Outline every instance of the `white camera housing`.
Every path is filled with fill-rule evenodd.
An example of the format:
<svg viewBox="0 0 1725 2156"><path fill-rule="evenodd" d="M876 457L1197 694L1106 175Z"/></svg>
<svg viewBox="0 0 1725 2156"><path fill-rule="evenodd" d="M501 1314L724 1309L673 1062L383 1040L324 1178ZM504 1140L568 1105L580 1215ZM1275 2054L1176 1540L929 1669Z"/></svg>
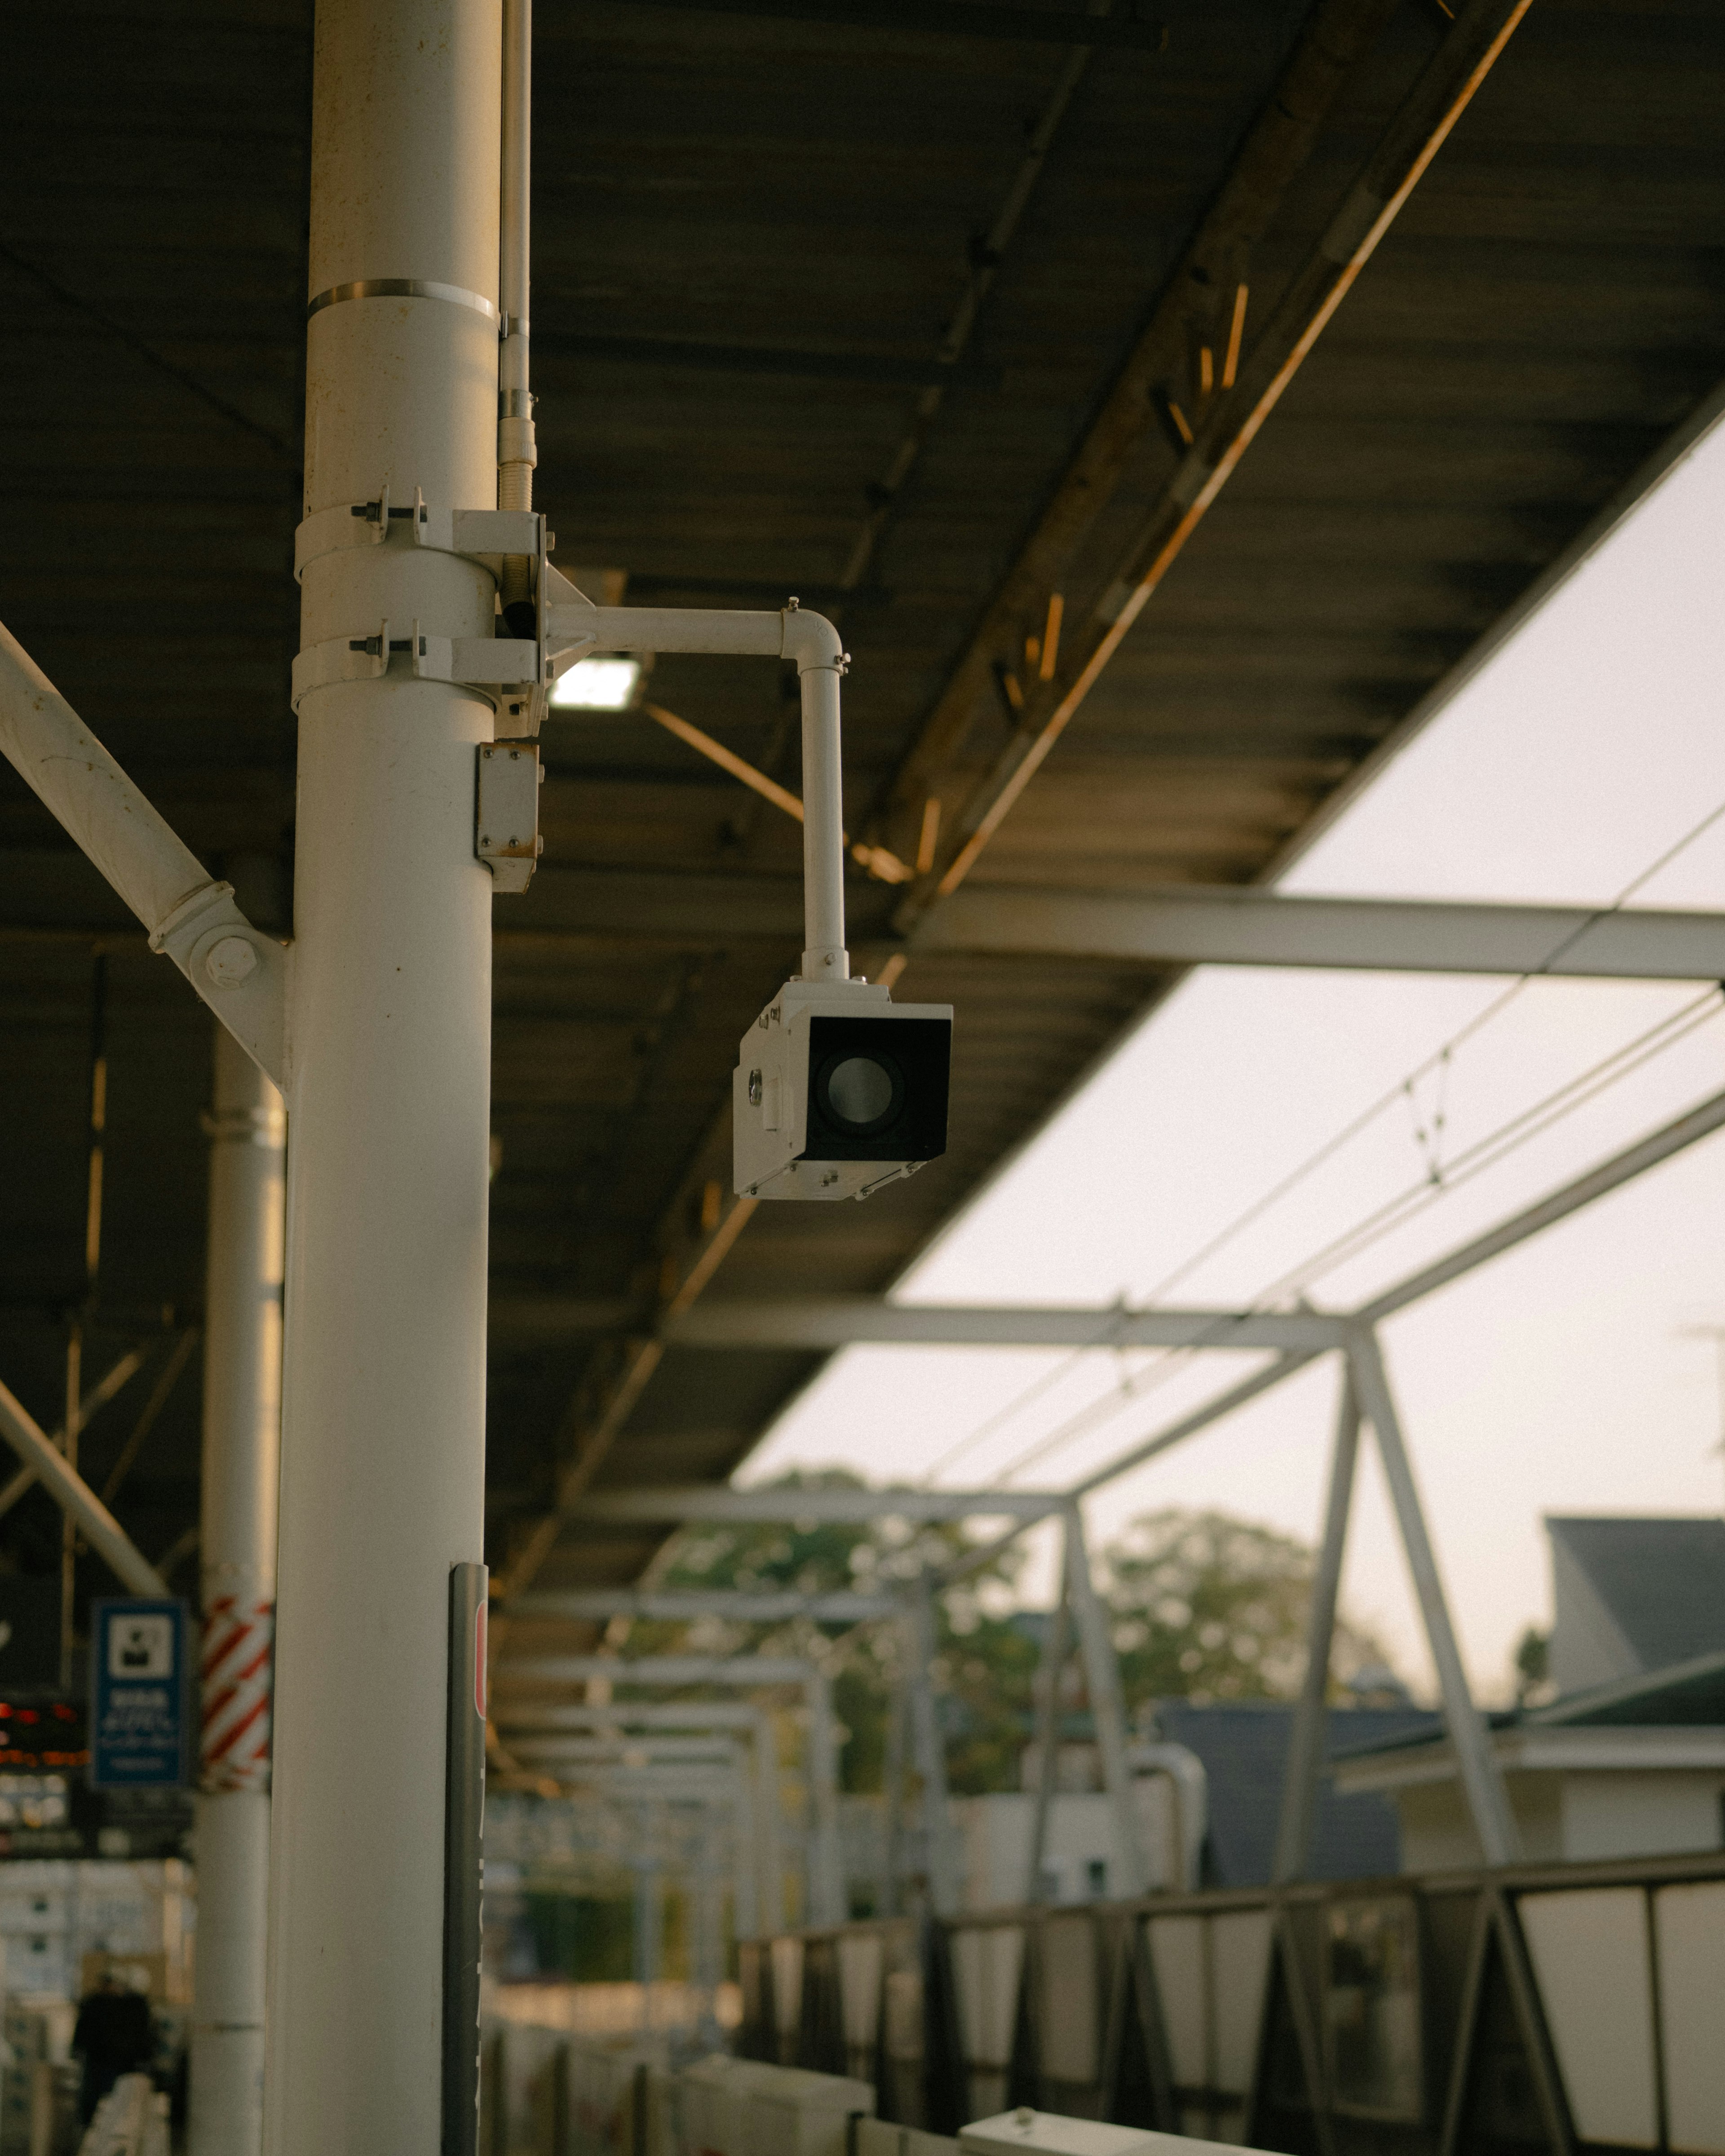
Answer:
<svg viewBox="0 0 1725 2156"><path fill-rule="evenodd" d="M945 1150L952 1010L951 1005L893 1004L888 989L855 979L826 982L793 978L768 1006L741 1042L733 1081L734 1187L738 1195L764 1199L860 1199L886 1183L909 1176Z"/></svg>

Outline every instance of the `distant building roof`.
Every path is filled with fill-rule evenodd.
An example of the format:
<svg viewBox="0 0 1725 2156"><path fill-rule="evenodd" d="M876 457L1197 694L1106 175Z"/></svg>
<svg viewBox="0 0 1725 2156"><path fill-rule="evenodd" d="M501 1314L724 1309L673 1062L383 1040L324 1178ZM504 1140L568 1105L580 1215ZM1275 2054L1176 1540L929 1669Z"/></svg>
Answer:
<svg viewBox="0 0 1725 2156"><path fill-rule="evenodd" d="M1530 1725L1576 1727L1627 1726L1645 1727L1725 1727L1725 1648L1653 1671L1561 1698L1543 1707L1530 1710L1521 1718Z"/></svg>
<svg viewBox="0 0 1725 2156"><path fill-rule="evenodd" d="M1580 1691L1665 1668L1725 1648L1725 1519L1715 1517L1548 1517L1545 1522L1552 1549L1554 1613L1550 1668L1561 1695Z"/></svg>
<svg viewBox="0 0 1725 2156"><path fill-rule="evenodd" d="M1205 1703L1172 1699L1156 1702L1155 1723L1162 1738L1185 1745L1204 1762L1209 1781L1209 1830L1205 1883L1229 1887L1263 1886L1271 1877L1285 1768L1294 1712L1291 1703L1271 1701ZM1327 1881L1393 1875L1400 1869L1400 1828L1392 1802L1376 1793L1338 1794L1327 1775L1319 1784L1309 1876ZM1410 1707L1331 1708L1327 1717L1327 1758L1367 1744L1424 1738L1440 1727L1440 1717Z"/></svg>

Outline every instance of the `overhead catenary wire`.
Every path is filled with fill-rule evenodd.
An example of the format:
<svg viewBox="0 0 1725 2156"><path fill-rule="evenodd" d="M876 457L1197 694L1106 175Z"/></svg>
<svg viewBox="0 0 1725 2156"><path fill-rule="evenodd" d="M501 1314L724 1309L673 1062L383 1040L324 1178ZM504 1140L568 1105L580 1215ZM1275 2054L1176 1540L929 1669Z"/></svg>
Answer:
<svg viewBox="0 0 1725 2156"><path fill-rule="evenodd" d="M1519 976L1394 1082L1154 1284L1143 1300L1148 1307L1156 1304L1267 1214L1401 1101L1411 1100L1414 1088L1436 1070L1447 1081L1455 1052L1493 1024L1535 980L1546 977L1574 944L1627 905L1651 880L1725 817L1725 800L1720 801L1620 888L1609 902L1587 913L1553 945L1537 968ZM1086 1353L1110 1346L1112 1326L1104 1326L1090 1348L1075 1349L942 1453L925 1479L931 1479L1050 1390L1079 1366ZM1091 1409L1107 1411L1152 1389L1208 1342L1203 1339L1158 1358L1153 1379L1135 1386L1117 1387ZM1066 1428L1065 1424L994 1475L1000 1482L1043 1457ZM1293 1291L1273 1283L1253 1300L1252 1309L1261 1308L1271 1295ZM1643 1035L1604 1060L1631 1053L1650 1037ZM1561 1088L1524 1114L1537 1113L1568 1089ZM1594 1065L1571 1084L1584 1084L1604 1065ZM1427 1148L1428 1176L1420 1188L1429 1191L1434 1154ZM1690 1004L1671 1022L1675 1023L1698 1008ZM1436 1189L1454 1188L1453 1178L1445 1178Z"/></svg>
<svg viewBox="0 0 1725 2156"><path fill-rule="evenodd" d="M1256 1312L1297 1296L1317 1281L1512 1154L1725 1011L1725 991L1714 988L1514 1116L1457 1157L1450 1171L1437 1184L1423 1177L1261 1290L1249 1307ZM1091 1403L994 1474L998 1484L1022 1473L1168 1380L1202 1348L1219 1342L1233 1317L1230 1312L1197 1341L1160 1355L1139 1377Z"/></svg>

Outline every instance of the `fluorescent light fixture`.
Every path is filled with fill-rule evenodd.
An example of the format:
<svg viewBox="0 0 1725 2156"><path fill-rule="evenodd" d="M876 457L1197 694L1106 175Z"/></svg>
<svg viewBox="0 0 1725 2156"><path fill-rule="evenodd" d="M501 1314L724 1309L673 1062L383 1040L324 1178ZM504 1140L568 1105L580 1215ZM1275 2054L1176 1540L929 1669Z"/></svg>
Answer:
<svg viewBox="0 0 1725 2156"><path fill-rule="evenodd" d="M592 711L616 711L629 707L641 673L640 661L634 657L607 655L583 658L557 680L549 699L552 706L562 708Z"/></svg>

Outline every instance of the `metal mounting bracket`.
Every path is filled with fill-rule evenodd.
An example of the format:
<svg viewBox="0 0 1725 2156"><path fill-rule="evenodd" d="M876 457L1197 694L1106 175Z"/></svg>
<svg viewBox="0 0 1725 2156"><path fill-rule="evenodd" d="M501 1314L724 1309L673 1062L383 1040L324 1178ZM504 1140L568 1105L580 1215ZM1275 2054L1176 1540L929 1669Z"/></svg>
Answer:
<svg viewBox="0 0 1725 2156"><path fill-rule="evenodd" d="M416 618L408 636L394 636L387 618L372 633L326 640L301 651L293 660L290 701L295 711L314 690L341 682L382 678L398 656L407 660L407 670L417 678L444 681L478 690L495 706L506 701L506 691L515 690L524 698L534 687L538 647L526 639L445 637L424 631Z"/></svg>
<svg viewBox="0 0 1725 2156"><path fill-rule="evenodd" d="M505 557L526 555L537 562L544 553L544 516L538 512L489 510L459 511L428 504L418 488L409 506L392 506L387 485L372 502L336 506L310 516L296 528L295 547L295 575L300 582L310 562L331 552L371 547L396 540L432 551L450 553L482 565L496 578Z"/></svg>
<svg viewBox="0 0 1725 2156"><path fill-rule="evenodd" d="M536 747L529 741L506 740L479 746L476 760L475 853L491 871L496 893L519 893L526 891L544 844L537 831L538 792L544 776Z"/></svg>
<svg viewBox="0 0 1725 2156"><path fill-rule="evenodd" d="M378 678L388 672L392 654L405 654L415 675L476 689L485 694L514 735L536 737L547 709L553 673L547 651L547 608L541 598L556 576L547 563L552 541L542 514L532 511L454 509L429 505L416 487L411 506L392 506L387 485L372 501L331 506L305 519L295 531L295 574L301 581L307 566L326 554L397 542L471 560L500 583L504 559L526 556L532 563L537 622L536 639L480 638L449 639L424 632L415 619L412 638L392 638L388 620L370 634L326 641L300 652L294 660L291 701L295 711L313 689L341 681ZM556 577L557 585L581 599L567 580Z"/></svg>

